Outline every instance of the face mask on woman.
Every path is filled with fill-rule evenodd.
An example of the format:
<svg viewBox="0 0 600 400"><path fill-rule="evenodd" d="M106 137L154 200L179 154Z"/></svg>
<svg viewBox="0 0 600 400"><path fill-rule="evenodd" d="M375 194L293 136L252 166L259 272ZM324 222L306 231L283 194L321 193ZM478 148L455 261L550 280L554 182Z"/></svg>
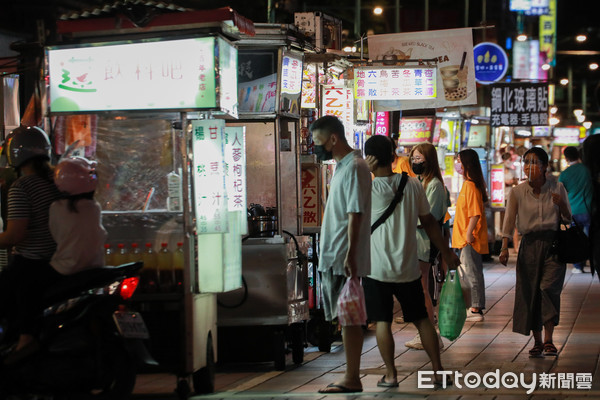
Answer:
<svg viewBox="0 0 600 400"><path fill-rule="evenodd" d="M424 170L425 170L424 165L425 161L418 163L412 163L412 169L415 174L419 175L423 174Z"/></svg>
<svg viewBox="0 0 600 400"><path fill-rule="evenodd" d="M458 162L454 164L455 171L459 174L462 175L464 174L464 171L462 163Z"/></svg>

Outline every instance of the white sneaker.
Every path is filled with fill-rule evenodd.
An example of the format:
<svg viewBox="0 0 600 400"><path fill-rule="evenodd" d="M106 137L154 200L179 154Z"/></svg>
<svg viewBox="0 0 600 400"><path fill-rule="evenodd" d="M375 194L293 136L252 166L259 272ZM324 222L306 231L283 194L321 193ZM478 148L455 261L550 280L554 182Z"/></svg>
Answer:
<svg viewBox="0 0 600 400"><path fill-rule="evenodd" d="M418 350L423 350L424 348L421 342L420 335L418 332L417 335L411 340L407 342L405 342L405 345L406 347Z"/></svg>
<svg viewBox="0 0 600 400"><path fill-rule="evenodd" d="M473 322L480 322L484 320L483 312L481 310L478 312L474 312L469 309L468 308L467 313L466 321Z"/></svg>
<svg viewBox="0 0 600 400"><path fill-rule="evenodd" d="M583 272L582 269L581 269L574 267L572 269L572 273L575 274L579 274Z"/></svg>

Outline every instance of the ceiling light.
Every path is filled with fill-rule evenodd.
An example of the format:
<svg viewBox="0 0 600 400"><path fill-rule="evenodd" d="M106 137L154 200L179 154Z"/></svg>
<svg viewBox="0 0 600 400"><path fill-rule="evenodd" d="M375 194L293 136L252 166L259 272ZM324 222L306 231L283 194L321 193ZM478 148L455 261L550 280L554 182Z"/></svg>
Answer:
<svg viewBox="0 0 600 400"><path fill-rule="evenodd" d="M566 78L562 78L560 81L560 84L564 86L566 86L569 82L570 81Z"/></svg>
<svg viewBox="0 0 600 400"><path fill-rule="evenodd" d="M549 118L548 122L550 123L548 124L555 126L553 125L558 125L560 123L560 119L554 116L550 118Z"/></svg>
<svg viewBox="0 0 600 400"><path fill-rule="evenodd" d="M376 15L380 15L384 12L383 11L382 7L378 6L377 6L373 9L373 13Z"/></svg>
<svg viewBox="0 0 600 400"><path fill-rule="evenodd" d="M552 114L556 114L557 110L558 112L558 107L554 106L553 105L550 109L550 113Z"/></svg>
<svg viewBox="0 0 600 400"><path fill-rule="evenodd" d="M586 119L585 115L582 114L582 115L576 117L576 118L579 123L583 123Z"/></svg>
<svg viewBox="0 0 600 400"><path fill-rule="evenodd" d="M527 40L527 35L525 34L519 34L517 37L517 41L523 42Z"/></svg>
<svg viewBox="0 0 600 400"><path fill-rule="evenodd" d="M592 70L597 70L599 66L598 64L594 62L595 63L590 63L589 65L589 69Z"/></svg>
<svg viewBox="0 0 600 400"><path fill-rule="evenodd" d="M577 117L582 115L583 114L583 110L581 109L574 109L573 112L573 114Z"/></svg>
<svg viewBox="0 0 600 400"><path fill-rule="evenodd" d="M541 68L542 70L547 71L550 69L550 65L546 63L542 65Z"/></svg>
<svg viewBox="0 0 600 400"><path fill-rule="evenodd" d="M576 36L576 41L581 43L582 42L586 41L587 40L587 36L583 34L580 34Z"/></svg>
<svg viewBox="0 0 600 400"><path fill-rule="evenodd" d="M585 127L583 128L590 129L592 125L592 122L590 121L586 121L581 124Z"/></svg>

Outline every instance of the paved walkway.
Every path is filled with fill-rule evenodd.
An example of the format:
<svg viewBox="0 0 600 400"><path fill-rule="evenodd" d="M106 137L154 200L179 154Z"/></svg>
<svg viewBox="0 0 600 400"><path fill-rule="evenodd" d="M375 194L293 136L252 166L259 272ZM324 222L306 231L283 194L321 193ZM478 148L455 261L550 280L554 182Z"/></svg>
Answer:
<svg viewBox="0 0 600 400"><path fill-rule="evenodd" d="M419 371L431 371L431 365L425 352L407 349L403 344L414 337L417 329L411 324L392 324L396 344L396 363L400 384L398 388L380 388L375 385L385 372L376 343L373 326L365 335L361 368L364 392L346 395L318 395L318 389L338 379L346 368L343 347L340 342L335 342L330 353L323 353L314 348L306 349L304 361L300 366L293 365L290 354L285 371L274 371L271 364L222 365L217 369L215 394L193 397L193 399L383 399L393 398L446 399L565 399L600 398L600 281L589 274L571 274L569 265L562 296L561 321L555 330L554 341L560 356L537 359L530 359L527 352L532 346L532 338L511 332L515 276L513 255L508 267L493 263L484 264L485 271L487 308L484 322L466 322L461 336L452 342L444 338L445 348L441 351L444 368L464 375L453 375L455 385L448 388L418 388ZM138 378L135 397L162 398L167 399L174 398L175 377L166 375L143 375ZM487 375L485 382L492 383L497 376L501 382L495 387L487 387L481 380ZM514 383L514 379L524 379L525 385ZM468 383L463 377L470 373Z"/></svg>

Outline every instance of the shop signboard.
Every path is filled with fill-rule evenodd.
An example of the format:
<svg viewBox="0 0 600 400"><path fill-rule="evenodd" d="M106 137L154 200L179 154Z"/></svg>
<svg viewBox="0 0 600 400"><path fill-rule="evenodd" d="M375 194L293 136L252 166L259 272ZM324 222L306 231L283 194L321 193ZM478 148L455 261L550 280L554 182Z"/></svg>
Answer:
<svg viewBox="0 0 600 400"><path fill-rule="evenodd" d="M509 64L507 55L503 48L495 43L488 42L484 42L476 45L473 50L474 65L475 71L475 78L478 84L490 84L499 81L503 79L508 69Z"/></svg>
<svg viewBox="0 0 600 400"><path fill-rule="evenodd" d="M375 134L377 135L381 135L388 136L389 130L389 113L387 112L378 112L376 113L375 124Z"/></svg>
<svg viewBox="0 0 600 400"><path fill-rule="evenodd" d="M353 109L353 103L352 90L341 86L323 86L322 104L323 115L329 115L337 117L343 122L348 143L353 143L353 122L354 118Z"/></svg>
<svg viewBox="0 0 600 400"><path fill-rule="evenodd" d="M354 94L357 99L366 100L414 100L435 99L437 95L436 88L436 69L431 67L356 67L354 73Z"/></svg>
<svg viewBox="0 0 600 400"><path fill-rule="evenodd" d="M219 109L222 101L231 112L236 102L220 98L219 92L229 96L233 87L237 87L236 70L235 64L229 61L221 71L217 53L224 53L224 58L229 60L236 51L230 44L220 38L217 45L215 36L202 38L146 41L137 43L109 43L105 45L80 45L76 47L47 47L50 112L55 113L88 113L105 111L154 110L188 110ZM217 91L218 83L225 83L224 91Z"/></svg>
<svg viewBox="0 0 600 400"><path fill-rule="evenodd" d="M539 20L540 53L545 57L544 62L554 66L555 64L556 40L556 27L557 23L556 10L556 0L548 0L549 7L547 15L540 15Z"/></svg>
<svg viewBox="0 0 600 400"><path fill-rule="evenodd" d="M490 123L492 127L505 126L547 126L549 109L548 100L548 83L531 83L521 82L519 83L494 84L491 88L491 114Z"/></svg>
<svg viewBox="0 0 600 400"><path fill-rule="evenodd" d="M369 121L370 107L371 102L367 100L357 100L355 101L356 107L356 117L357 121L360 121L365 122Z"/></svg>
<svg viewBox="0 0 600 400"><path fill-rule="evenodd" d="M193 156L194 200L196 215L196 229L198 234L221 233L228 231L228 205L226 188L224 147L225 143L224 134L225 120L209 119L211 120L192 120Z"/></svg>
<svg viewBox="0 0 600 400"><path fill-rule="evenodd" d="M546 137L550 136L550 127L548 126L534 126L533 129L533 136L536 137Z"/></svg>
<svg viewBox="0 0 600 400"><path fill-rule="evenodd" d="M549 11L549 0L510 0L509 5L510 11L522 12L528 15L535 15L537 16L547 14Z"/></svg>
<svg viewBox="0 0 600 400"><path fill-rule="evenodd" d="M301 100L303 63L302 58L302 54L290 51L283 51L281 65L280 94L280 111L297 115L300 113Z"/></svg>
<svg viewBox="0 0 600 400"><path fill-rule="evenodd" d="M237 81L237 63L238 59L237 54L237 49L222 38L218 38L219 54L218 60L219 66L218 72L219 76L220 102L220 106L221 110L234 117L237 118L238 114Z"/></svg>
<svg viewBox="0 0 600 400"><path fill-rule="evenodd" d="M246 168L245 127L225 127L225 155L226 183L228 206L229 212L239 212L240 222L242 234L247 234L247 223Z"/></svg>
<svg viewBox="0 0 600 400"><path fill-rule="evenodd" d="M384 111L435 108L458 106L473 104L477 104L477 98L473 56L473 37L471 28L396 33L368 36L369 58L379 61L395 59L398 67L404 67L405 60L434 60L437 67L436 87L439 94L435 97L417 99L417 98L395 101L401 98L397 98L375 102L375 111ZM414 62L417 66L424 63ZM406 62L406 66L414 65Z"/></svg>
<svg viewBox="0 0 600 400"><path fill-rule="evenodd" d="M468 132L468 136L467 147L486 147L488 139L489 133L489 125L485 124L481 124L479 125L470 123Z"/></svg>
<svg viewBox="0 0 600 400"><path fill-rule="evenodd" d="M303 69L302 76L302 87L301 108L316 108L317 86L316 80L317 78L316 73L317 67L313 64L305 64Z"/></svg>
<svg viewBox="0 0 600 400"><path fill-rule="evenodd" d="M405 145L414 145L431 140L432 134L431 129L432 131L433 117L417 118L412 118L406 117L402 119L401 117L398 144Z"/></svg>
<svg viewBox="0 0 600 400"><path fill-rule="evenodd" d="M240 112L257 113L274 113L276 108L277 82L277 64L278 54L276 50L269 50L243 49L238 51L238 107Z"/></svg>
<svg viewBox="0 0 600 400"><path fill-rule="evenodd" d="M554 145L567 146L577 146L580 144L580 140L582 132L585 136L585 128L581 127L556 127L553 131L554 138L553 143Z"/></svg>
<svg viewBox="0 0 600 400"><path fill-rule="evenodd" d="M303 227L308 228L315 228L321 226L321 216L318 185L319 166L303 166L302 169L301 182L302 180Z"/></svg>
<svg viewBox="0 0 600 400"><path fill-rule="evenodd" d="M440 141L442 119L438 118L436 118L433 134L432 144L434 145L438 145Z"/></svg>
<svg viewBox="0 0 600 400"><path fill-rule="evenodd" d="M503 164L494 164L491 168L491 207L505 207L505 197L504 168Z"/></svg>

